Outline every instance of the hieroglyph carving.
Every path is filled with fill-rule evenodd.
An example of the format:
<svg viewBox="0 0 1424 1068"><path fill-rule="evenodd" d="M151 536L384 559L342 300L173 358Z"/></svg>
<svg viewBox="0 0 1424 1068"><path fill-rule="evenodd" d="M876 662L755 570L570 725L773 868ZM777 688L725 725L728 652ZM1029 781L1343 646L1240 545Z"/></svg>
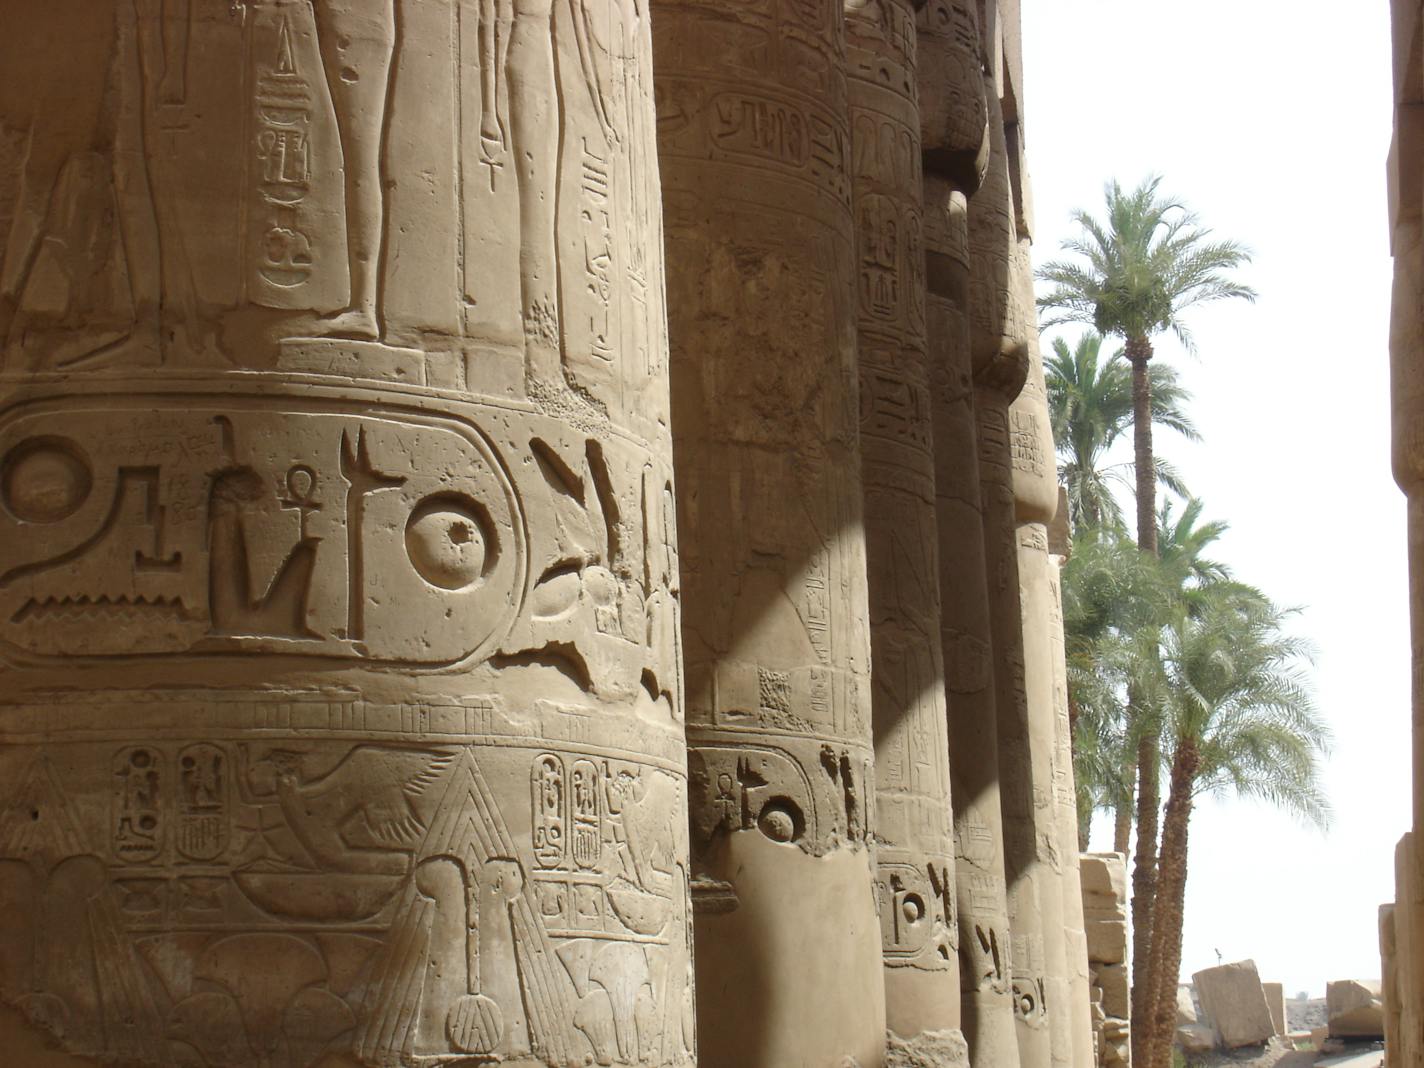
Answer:
<svg viewBox="0 0 1424 1068"><path fill-rule="evenodd" d="M126 1056L161 1065L268 1063L281 1068L307 1068L329 1050L349 1050L364 1064L409 1066L474 1056L493 1061L532 1056L550 1064L680 1064L691 1046L691 995L685 961L688 915L679 776L638 764L548 753L532 757L536 811L498 803L475 749L225 740L220 743L160 742L118 750L111 763L115 822L106 842L86 836L82 801L107 770L92 744L73 749L64 781L49 758L16 752L6 766L17 784L0 815L0 898L11 921L0 930L0 983L31 1019L61 1035L75 1052ZM574 792L560 795L586 829L558 859L540 848L548 768L573 767ZM521 750L504 750L488 763L512 771Z"/></svg>
<svg viewBox="0 0 1424 1068"><path fill-rule="evenodd" d="M44 656L91 657L258 653L446 664L468 658L502 637L518 607L528 564L522 521L508 476L480 431L458 419L294 399L276 410L253 397L110 397L98 402L37 402L12 409L0 428L0 540L6 567L0 575L0 632L10 648ZM278 452L275 443L295 439L297 448Z"/></svg>
<svg viewBox="0 0 1424 1068"><path fill-rule="evenodd" d="M71 1L31 10L0 56L12 86L0 106L0 292L0 371L115 371L140 366L282 369L535 395L542 405L593 421L628 416L650 428L667 410L655 384L666 371L648 19L639 3L578 0L250 0L222 5L176 0L126 0L80 16ZM65 63L36 59L63 39Z"/></svg>
<svg viewBox="0 0 1424 1068"><path fill-rule="evenodd" d="M640 0L117 0L16 6L0 45L0 701L0 991L31 1023L77 1055L151 1066L300 1068L336 1060L386 1068L487 1063L685 1066L693 1061L686 769L650 23Z"/></svg>

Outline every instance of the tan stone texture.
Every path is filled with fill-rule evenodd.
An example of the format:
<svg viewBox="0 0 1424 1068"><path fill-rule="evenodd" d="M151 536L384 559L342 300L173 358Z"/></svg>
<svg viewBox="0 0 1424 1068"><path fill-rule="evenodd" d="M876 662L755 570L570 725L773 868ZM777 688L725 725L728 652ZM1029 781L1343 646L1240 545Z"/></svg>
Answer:
<svg viewBox="0 0 1424 1068"><path fill-rule="evenodd" d="M1010 942L1004 875L992 639L971 360L968 199L978 189L989 154L988 110L976 5L972 0L931 0L918 14L919 90L923 144L928 337L939 545L943 656L946 681L956 860L962 1023L973 1065L986 1066L1011 1062L1017 1055L1009 958Z"/></svg>
<svg viewBox="0 0 1424 1068"><path fill-rule="evenodd" d="M1391 903L1380 906L1379 915L1379 934L1382 970L1382 999L1384 1011L1384 1038L1386 1050L1386 1068L1394 1068L1399 1062L1401 1010L1396 939L1395 906Z"/></svg>
<svg viewBox="0 0 1424 1068"><path fill-rule="evenodd" d="M1072 1045L1073 1065L1092 1063L1094 1041L1091 1014L1090 976L1081 882L1077 805L1066 669L1061 572L1062 557L1053 542L1058 517L1048 530L1050 553L1050 588L1049 621L1053 678L1054 743L1052 784L1056 815L1057 846L1062 863L1060 886L1063 897L1065 961ZM1066 499L1060 491L1057 507L1066 512Z"/></svg>
<svg viewBox="0 0 1424 1068"><path fill-rule="evenodd" d="M1079 876L1089 969L1090 997L1095 1007L1093 1023L1099 1066L1126 1065L1130 1062L1129 989L1127 965L1129 943L1126 860L1122 854L1085 854L1079 856Z"/></svg>
<svg viewBox="0 0 1424 1068"><path fill-rule="evenodd" d="M0 742L0 984L8 1005L0 1047L24 1050L44 1031L84 1059L152 1065L692 1064L685 759L650 29L637 4L362 0L8 5L0 57L0 394Z"/></svg>
<svg viewBox="0 0 1424 1068"><path fill-rule="evenodd" d="M1284 988L1282 983L1268 983L1262 983L1263 991L1266 997L1276 1035L1283 1036L1287 1034L1287 1023Z"/></svg>
<svg viewBox="0 0 1424 1068"><path fill-rule="evenodd" d="M1408 534L1412 647L1413 807L1412 831L1396 851L1396 906L1395 917L1400 1063L1411 1064L1424 1056L1424 913L1424 879L1413 838L1424 826L1424 236L1421 232L1424 201L1424 50L1421 46L1424 6L1419 0L1392 0L1394 99L1394 137L1388 160L1389 222L1395 274L1390 342L1393 416L1393 468L1396 481L1408 497Z"/></svg>
<svg viewBox="0 0 1424 1068"><path fill-rule="evenodd" d="M1399 992L1400 1015L1399 1026L1399 1052L1404 1065L1424 1054L1424 1013L1419 1010L1424 997L1421 986L1424 981L1424 906L1424 882L1419 877L1414 833L1402 837L1396 848L1395 865L1397 898L1395 906L1396 982Z"/></svg>
<svg viewBox="0 0 1424 1068"><path fill-rule="evenodd" d="M891 1035L914 1046L920 1035L957 1031L960 1024L958 930L941 622L933 428L927 355L920 128L916 99L916 40L913 7L906 1L846 5L847 59L858 270L857 308L861 446L872 654L872 703L875 756L877 890L885 967L887 1026Z"/></svg>
<svg viewBox="0 0 1424 1068"><path fill-rule="evenodd" d="M1266 1042L1276 1033L1254 961L1247 960L1218 966L1194 973L1192 979L1205 1016L1216 1032L1223 1047L1229 1049Z"/></svg>
<svg viewBox="0 0 1424 1068"><path fill-rule="evenodd" d="M884 978L869 838L875 792L871 743L870 652L858 428L856 261L842 8L837 4L710 7L687 0L660 0L652 5L667 246L673 393L682 553L697 938L707 948L698 967L698 1011L706 1032L702 1064L741 1067L881 1062L885 1043Z"/></svg>
<svg viewBox="0 0 1424 1068"><path fill-rule="evenodd" d="M1024 680L1023 624L1020 601L1009 407L1027 373L1027 345L1020 311L1010 293L1010 268L1016 247L997 87L989 80L991 155L985 182L969 203L970 299L974 391L990 605L1001 802L1005 850L1005 878L1011 933L1010 957L1020 1059L1025 1068L1047 1068L1051 1061L1043 919L1038 896L1038 857L1028 703Z"/></svg>
<svg viewBox="0 0 1424 1068"><path fill-rule="evenodd" d="M1326 997L1330 1036L1339 1038L1383 1038L1385 1033L1382 985L1379 981L1339 980L1327 984Z"/></svg>

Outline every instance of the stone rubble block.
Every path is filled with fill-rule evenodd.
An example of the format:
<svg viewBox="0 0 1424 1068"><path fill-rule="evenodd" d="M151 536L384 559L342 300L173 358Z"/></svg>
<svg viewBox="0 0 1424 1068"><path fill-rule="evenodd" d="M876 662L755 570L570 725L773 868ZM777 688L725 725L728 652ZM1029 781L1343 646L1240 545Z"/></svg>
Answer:
<svg viewBox="0 0 1424 1068"><path fill-rule="evenodd" d="M1193 982L1205 1014L1211 1022L1223 1047L1230 1049L1265 1043L1277 1033L1255 963L1251 959L1210 968L1193 974Z"/></svg>
<svg viewBox="0 0 1424 1068"><path fill-rule="evenodd" d="M1177 1027L1176 1033L1176 1044L1186 1053L1206 1053L1214 1049L1216 1044L1216 1034L1211 1027L1198 1023L1192 1023Z"/></svg>
<svg viewBox="0 0 1424 1068"><path fill-rule="evenodd" d="M1177 992L1176 1022L1179 1027L1195 1024L1199 1022L1191 987L1187 985L1179 985Z"/></svg>
<svg viewBox="0 0 1424 1068"><path fill-rule="evenodd" d="M1326 995L1329 1033L1332 1038L1382 1038L1384 1034L1384 1013L1381 982L1376 981L1342 980L1327 983Z"/></svg>

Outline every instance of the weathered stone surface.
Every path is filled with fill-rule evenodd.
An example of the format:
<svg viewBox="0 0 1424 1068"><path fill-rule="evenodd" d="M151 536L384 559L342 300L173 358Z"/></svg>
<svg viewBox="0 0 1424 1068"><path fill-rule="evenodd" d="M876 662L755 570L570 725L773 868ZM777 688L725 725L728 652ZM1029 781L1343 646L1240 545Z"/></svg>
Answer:
<svg viewBox="0 0 1424 1068"><path fill-rule="evenodd" d="M947 718L942 651L933 422L927 361L925 258L914 10L908 0L887 0L877 4L846 4L847 59L858 271L857 310L861 456L869 588L875 778L877 897L880 910L888 1032L913 1044L921 1033L944 1034L960 1024L958 936Z"/></svg>
<svg viewBox="0 0 1424 1068"><path fill-rule="evenodd" d="M942 1032L922 1032L911 1039L903 1039L892 1032L888 1034L884 1068L969 1068L970 1063L968 1047L962 1034L956 1029Z"/></svg>
<svg viewBox="0 0 1424 1068"><path fill-rule="evenodd" d="M1398 970L1395 913L1395 905L1386 903L1379 908L1379 936L1382 970L1382 998L1384 1010L1384 1037L1386 1049L1386 1068L1392 1068L1399 1063L1401 1039L1401 1019L1402 1009Z"/></svg>
<svg viewBox="0 0 1424 1068"><path fill-rule="evenodd" d="M988 109L977 4L970 0L930 0L917 14L924 186L928 337L940 567L942 648L948 705L948 728L955 831L962 1027L975 1064L1007 1063L1018 1057L1008 959L1011 945L1006 895L991 622L976 418L973 402L968 199L980 186L989 151Z"/></svg>
<svg viewBox="0 0 1424 1068"><path fill-rule="evenodd" d="M1287 1033L1287 1026L1284 988L1282 983L1262 983L1263 989L1275 1028L1276 1035L1283 1036Z"/></svg>
<svg viewBox="0 0 1424 1068"><path fill-rule="evenodd" d="M1129 980L1126 965L1129 938L1127 908L1127 886L1125 858L1120 854L1085 854L1079 856L1079 872L1090 979L1090 995L1100 1011L1101 1019L1094 1018L1095 1041L1099 1050L1111 1052L1115 1063L1128 1063L1130 1050L1129 1005ZM1099 1055L1103 1064L1109 1063L1108 1053Z"/></svg>
<svg viewBox="0 0 1424 1068"><path fill-rule="evenodd" d="M1194 973L1192 979L1204 1014L1219 1037L1221 1045L1228 1049L1267 1042L1276 1032L1255 963L1249 960L1218 966Z"/></svg>
<svg viewBox="0 0 1424 1068"><path fill-rule="evenodd" d="M684 604L693 867L711 894L697 893L697 940L709 948L697 968L698 1014L706 1022L699 1060L710 1068L880 1062L885 1042L884 966L870 845L875 791L871 713L870 645L858 415L857 331L858 284L842 8L839 3L726 8L687 0L657 0L652 6L667 248L673 407ZM939 919L927 897L923 914L930 931Z"/></svg>
<svg viewBox="0 0 1424 1068"><path fill-rule="evenodd" d="M1340 980L1327 983L1326 994L1329 1033L1332 1037L1351 1038L1382 1038L1384 1034L1384 1009L1380 981Z"/></svg>
<svg viewBox="0 0 1424 1068"><path fill-rule="evenodd" d="M1216 1033L1211 1027L1198 1023L1180 1024L1175 1033L1175 1044L1185 1052L1190 1053L1206 1053L1214 1049L1216 1044Z"/></svg>
<svg viewBox="0 0 1424 1068"><path fill-rule="evenodd" d="M85 1060L137 1064L278 1065L490 1062L690 1065L692 1059L685 762L659 199L648 22L634 5L456 4L449 0L86 4L8 4L0 53L0 409L0 953L5 998L25 1014L0 1024L6 1057L47 1030Z"/></svg>
<svg viewBox="0 0 1424 1068"><path fill-rule="evenodd" d="M1128 921L1127 905L1128 889L1125 856L1115 853L1099 854L1085 853L1080 856L1080 876L1085 916L1119 921L1125 925Z"/></svg>
<svg viewBox="0 0 1424 1068"><path fill-rule="evenodd" d="M1407 527L1412 645L1413 805L1412 829L1396 851L1395 923L1398 996L1400 1011L1397 1047L1390 1059L1409 1066L1424 1060L1424 955L1424 865L1415 838L1424 827L1424 231L1424 188L1419 181L1424 160L1424 52L1419 46L1424 7L1419 0L1392 0L1394 136L1388 159L1389 222L1394 274L1390 336L1392 420L1392 464L1395 480L1408 499Z"/></svg>
<svg viewBox="0 0 1424 1068"><path fill-rule="evenodd" d="M1127 967L1122 964L1102 964L1094 963L1090 965L1094 985L1102 990L1102 1002L1105 1014L1110 1018L1126 1020L1129 1018L1129 975Z"/></svg>
<svg viewBox="0 0 1424 1068"><path fill-rule="evenodd" d="M1106 963L1124 963L1127 958L1127 937L1125 924L1118 920L1093 918L1085 921L1088 956L1090 960Z"/></svg>
<svg viewBox="0 0 1424 1068"><path fill-rule="evenodd" d="M1198 1017L1190 986L1182 985L1177 987L1176 1004L1176 1025L1181 1026L1198 1023Z"/></svg>

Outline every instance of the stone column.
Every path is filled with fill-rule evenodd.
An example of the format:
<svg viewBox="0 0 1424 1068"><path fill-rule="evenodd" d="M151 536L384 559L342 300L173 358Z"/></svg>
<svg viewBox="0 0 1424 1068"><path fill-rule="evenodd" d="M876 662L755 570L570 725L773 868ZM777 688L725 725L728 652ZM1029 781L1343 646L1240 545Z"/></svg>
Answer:
<svg viewBox="0 0 1424 1068"><path fill-rule="evenodd" d="M1073 1060L1073 1030L1069 1000L1064 889L1065 864L1059 836L1061 823L1056 790L1060 773L1057 763L1057 687L1063 671L1062 645L1053 643L1054 618L1062 615L1056 581L1056 567L1049 554L1047 524L1052 521L1058 502L1056 469L1036 327L1030 320L1027 330L1029 369L1023 390L1013 402L1009 412L1024 653L1024 689L1027 706L1032 786L1032 826L1037 865L1033 868L1042 917L1047 990L1046 1000L1054 1064L1069 1068ZM1028 239L1019 239L1011 271L1021 308L1033 308L1032 277Z"/></svg>
<svg viewBox="0 0 1424 1068"><path fill-rule="evenodd" d="M1413 1057L1424 1055L1424 968L1413 963L1424 958L1424 863L1417 837L1424 829L1424 180L1424 78L1417 43L1424 21L1424 6L1417 0L1392 0L1394 55L1394 138L1389 157L1389 218L1394 269L1391 333L1392 463L1395 480L1406 496L1412 647L1412 701L1413 797L1411 829L1396 851L1396 929L1401 989L1401 1046Z"/></svg>
<svg viewBox="0 0 1424 1068"><path fill-rule="evenodd" d="M1029 308L1024 307L1012 266L1017 247L1008 162L997 84L991 76L986 77L991 153L984 185L969 202L970 294L974 388L991 623L1006 887L1012 942L1010 955L1019 1055L1024 1068L1047 1068L1051 1061L1047 1005L1044 918L1040 908L1030 713L1025 686L1024 628L1019 589L1016 506L1009 406L1022 388L1028 369Z"/></svg>
<svg viewBox="0 0 1424 1068"><path fill-rule="evenodd" d="M688 672L690 765L702 1064L714 1068L782 1068L787 1065L880 1065L885 1047L884 977L869 837L874 797L866 573L858 435L856 291L843 17L839 4L705 5L689 0L654 3L661 160L667 217L674 409Z"/></svg>
<svg viewBox="0 0 1424 1068"><path fill-rule="evenodd" d="M1400 1058L1400 1019L1401 1011L1396 944L1395 907L1392 902L1380 906L1378 924L1381 963L1384 1036L1385 1052L1384 1068L1396 1068L1404 1063Z"/></svg>
<svg viewBox="0 0 1424 1068"><path fill-rule="evenodd" d="M870 606L875 756L877 887L885 968L887 1023L892 1060L934 1057L936 1064L964 1063L967 1056L960 1033L958 935L943 660L941 650L933 431L926 349L924 246L914 15L908 0L890 0L873 6L846 5L848 75L859 279L858 312L860 423Z"/></svg>
<svg viewBox="0 0 1424 1068"><path fill-rule="evenodd" d="M1050 560L1050 636L1053 677L1054 741L1053 797L1055 806L1057 847L1062 863L1062 887L1068 1000L1065 1010L1069 1015L1072 1046L1071 1064L1078 1065L1092 1062L1094 1047L1090 981L1081 887L1077 805L1071 719L1067 683L1061 569L1071 551L1066 491L1059 486L1056 517L1048 529Z"/></svg>
<svg viewBox="0 0 1424 1068"><path fill-rule="evenodd" d="M43 1040L70 1051L43 1063L334 1066L454 1063L685 1065L693 1063L686 785L650 28L635 4L361 0L89 3L62 0L16 13L0 46L5 151L0 152L0 394L0 988L9 1007L0 1035L9 1063L32 1063Z"/></svg>
<svg viewBox="0 0 1424 1068"><path fill-rule="evenodd" d="M1412 832L1403 836L1397 845L1395 854L1396 898L1394 915L1396 974L1399 1009L1398 1027L1400 1064L1413 1064L1424 1052L1424 978L1424 957L1419 952L1424 943L1424 880L1419 877L1418 837Z"/></svg>
<svg viewBox="0 0 1424 1068"><path fill-rule="evenodd" d="M942 646L948 703L948 729L955 830L962 1025L973 1065L989 1068L1017 1059L1008 958L1010 943L1005 885L992 645L976 426L973 401L969 300L968 198L980 187L988 157L988 109L976 7L972 0L932 0L919 13L917 21L926 221L927 309L940 568Z"/></svg>

